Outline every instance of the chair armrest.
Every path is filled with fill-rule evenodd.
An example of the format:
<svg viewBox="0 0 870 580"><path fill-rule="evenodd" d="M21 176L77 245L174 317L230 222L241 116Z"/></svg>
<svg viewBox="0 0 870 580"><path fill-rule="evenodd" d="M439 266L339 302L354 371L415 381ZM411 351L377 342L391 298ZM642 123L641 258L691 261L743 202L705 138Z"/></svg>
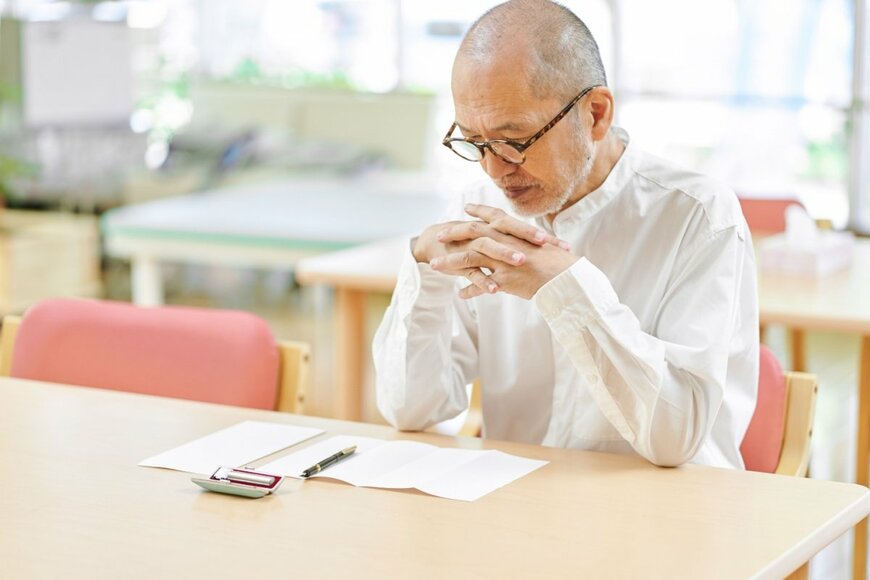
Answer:
<svg viewBox="0 0 870 580"><path fill-rule="evenodd" d="M277 345L280 355L279 386L278 399L275 410L300 414L304 413L305 393L310 374L310 346L307 342L279 341Z"/></svg>
<svg viewBox="0 0 870 580"><path fill-rule="evenodd" d="M2 329L0 329L0 376L10 376L13 352L16 336L21 323L21 317L13 315L7 315L3 317Z"/></svg>
<svg viewBox="0 0 870 580"><path fill-rule="evenodd" d="M791 372L786 375L786 406L784 428L783 443L778 464L775 473L802 477L806 475L810 456L812 431L818 383L815 375L805 373Z"/></svg>

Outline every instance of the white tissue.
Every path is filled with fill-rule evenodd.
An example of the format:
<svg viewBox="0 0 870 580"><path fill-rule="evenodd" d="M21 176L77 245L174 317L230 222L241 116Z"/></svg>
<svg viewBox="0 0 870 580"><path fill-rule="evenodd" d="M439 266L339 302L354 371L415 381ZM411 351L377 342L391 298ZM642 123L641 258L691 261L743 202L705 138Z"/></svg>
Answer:
<svg viewBox="0 0 870 580"><path fill-rule="evenodd" d="M785 211L785 218L786 228L785 235L788 245L792 247L806 247L816 245L819 239L819 232L814 221L801 205L794 204L787 207Z"/></svg>

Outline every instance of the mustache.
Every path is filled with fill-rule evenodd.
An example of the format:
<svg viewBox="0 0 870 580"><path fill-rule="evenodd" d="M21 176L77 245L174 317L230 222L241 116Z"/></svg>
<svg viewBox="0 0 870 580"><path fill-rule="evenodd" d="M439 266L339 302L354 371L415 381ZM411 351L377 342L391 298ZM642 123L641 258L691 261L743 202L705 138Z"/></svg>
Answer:
<svg viewBox="0 0 870 580"><path fill-rule="evenodd" d="M531 181L506 181L502 180L500 181L496 181L496 185L503 189L514 188L518 188L533 187L538 185L537 182Z"/></svg>

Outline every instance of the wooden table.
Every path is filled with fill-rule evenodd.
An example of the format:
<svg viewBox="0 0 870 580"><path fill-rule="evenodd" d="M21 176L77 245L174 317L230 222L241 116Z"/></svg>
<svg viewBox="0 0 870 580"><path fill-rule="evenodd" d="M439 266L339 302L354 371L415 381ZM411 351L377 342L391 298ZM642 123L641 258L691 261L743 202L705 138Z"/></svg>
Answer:
<svg viewBox="0 0 870 580"><path fill-rule="evenodd" d="M853 266L849 270L818 278L761 272L759 278L760 321L763 325L778 324L794 329L848 332L862 336L858 397L859 401L856 468L857 482L863 485L870 485L870 239L856 241ZM360 393L354 377L362 376L363 366L368 347L364 338L364 302L366 293L389 293L394 286L401 257L409 240L403 238L368 244L304 260L299 265L299 279L301 283L323 284L335 287L340 297L337 307L339 348L346 360L355 361L337 385L341 403L335 411L344 417L359 417ZM867 521L856 528L854 578L865 579L867 556Z"/></svg>
<svg viewBox="0 0 870 580"><path fill-rule="evenodd" d="M385 427L109 391L5 379L0 381L0 446L2 489L0 496L0 577L7 578L380 578L510 577L515 578L783 578L870 512L870 491L857 485L693 466L671 469L657 468L639 458L429 434L400 434ZM201 491L189 481L190 474L136 466L139 460L240 421L249 419L326 428L327 432L423 440L442 446L487 447L551 462L543 468L473 503L445 500L420 493L361 488L331 481L289 481L273 496L256 501Z"/></svg>

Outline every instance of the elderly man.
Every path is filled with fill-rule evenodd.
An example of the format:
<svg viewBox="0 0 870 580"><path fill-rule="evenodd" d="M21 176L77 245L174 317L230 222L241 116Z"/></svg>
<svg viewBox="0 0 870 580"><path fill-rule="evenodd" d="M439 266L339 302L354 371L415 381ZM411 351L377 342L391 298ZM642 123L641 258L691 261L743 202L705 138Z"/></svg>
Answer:
<svg viewBox="0 0 870 580"><path fill-rule="evenodd" d="M758 323L754 258L748 230L733 192L713 180L680 169L634 148L626 132L613 126L614 105L596 44L585 24L565 7L543 0L513 0L488 11L468 32L455 59L452 82L456 118L443 143L461 158L479 163L492 182L467 193L447 222L431 226L412 241L391 304L374 340L378 406L385 418L399 429L417 430L456 416L468 406L466 383L481 378L485 437L573 448L637 454L658 465L676 465L691 462L742 469L739 446L755 407L758 366Z"/></svg>

